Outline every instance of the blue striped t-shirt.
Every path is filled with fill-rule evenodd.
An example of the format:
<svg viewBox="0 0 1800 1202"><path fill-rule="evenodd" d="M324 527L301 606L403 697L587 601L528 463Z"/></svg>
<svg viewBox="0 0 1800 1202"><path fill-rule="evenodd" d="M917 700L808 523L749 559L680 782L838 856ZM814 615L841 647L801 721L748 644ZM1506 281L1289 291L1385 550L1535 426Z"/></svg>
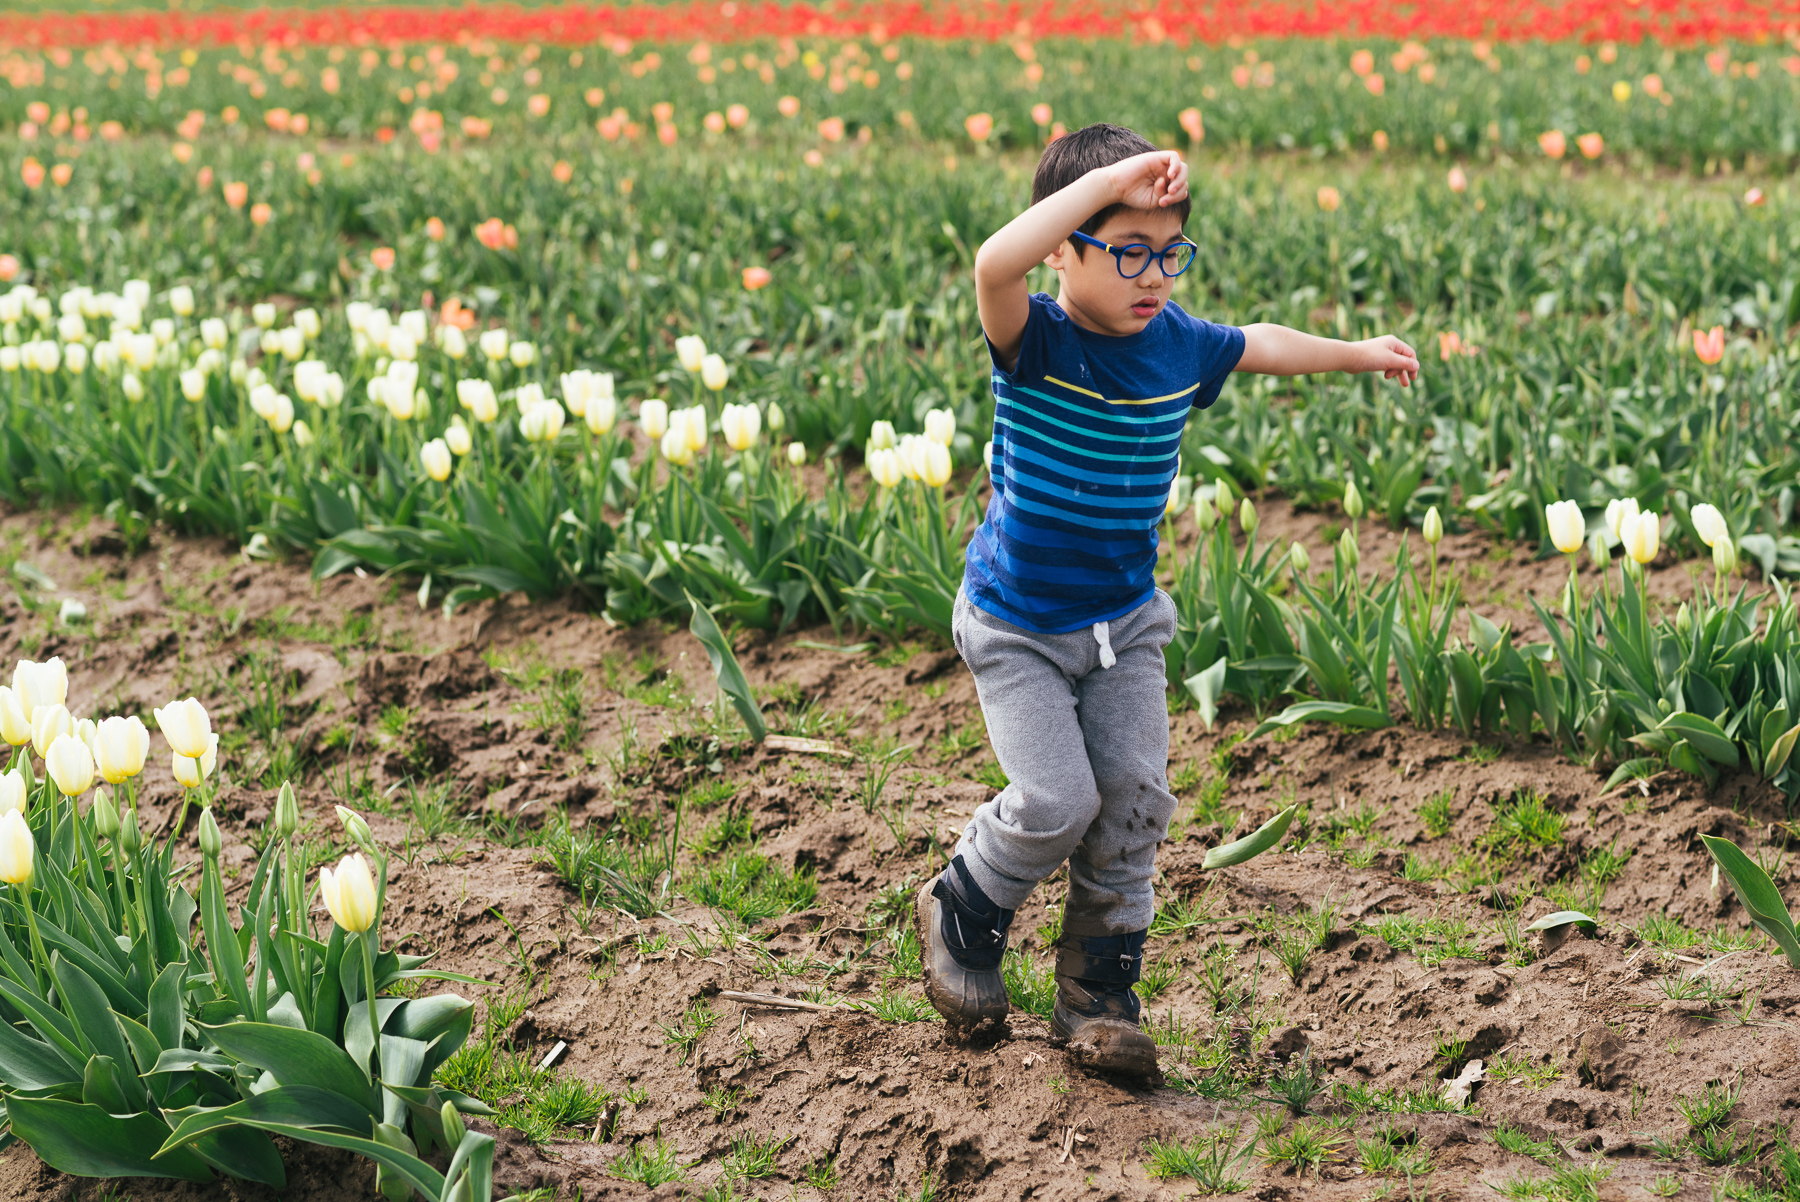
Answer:
<svg viewBox="0 0 1800 1202"><path fill-rule="evenodd" d="M993 493L986 515L966 551L965 591L975 605L1007 622L1041 633L1063 633L1122 616L1149 600L1154 590L1159 526L1176 470L1181 437L1190 409L1210 406L1244 351L1243 331L1193 318L1170 300L1139 333L1123 337L1098 334L1078 326L1049 295L1037 292L1032 297L1017 364L1010 373L994 363Z"/></svg>

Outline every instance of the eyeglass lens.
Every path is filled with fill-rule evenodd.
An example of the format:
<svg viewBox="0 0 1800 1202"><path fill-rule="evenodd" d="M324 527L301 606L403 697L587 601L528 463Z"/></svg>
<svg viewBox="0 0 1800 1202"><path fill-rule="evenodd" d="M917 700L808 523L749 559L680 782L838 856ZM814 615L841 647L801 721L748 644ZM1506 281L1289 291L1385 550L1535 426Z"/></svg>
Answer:
<svg viewBox="0 0 1800 1202"><path fill-rule="evenodd" d="M1165 276L1175 276L1181 274L1191 262L1196 249L1191 243L1175 243L1158 254L1146 245L1134 245L1121 248L1116 252L1120 273L1127 278L1134 278L1145 271L1153 257L1160 261L1160 268Z"/></svg>

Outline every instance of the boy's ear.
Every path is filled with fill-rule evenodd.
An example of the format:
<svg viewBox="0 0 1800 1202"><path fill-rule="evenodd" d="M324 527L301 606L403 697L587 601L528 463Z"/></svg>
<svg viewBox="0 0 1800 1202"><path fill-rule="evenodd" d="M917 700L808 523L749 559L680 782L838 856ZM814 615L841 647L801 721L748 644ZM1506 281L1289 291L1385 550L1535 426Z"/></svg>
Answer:
<svg viewBox="0 0 1800 1202"><path fill-rule="evenodd" d="M1069 264L1068 260L1073 254L1072 244L1066 239L1042 261L1052 269L1059 272L1065 269Z"/></svg>

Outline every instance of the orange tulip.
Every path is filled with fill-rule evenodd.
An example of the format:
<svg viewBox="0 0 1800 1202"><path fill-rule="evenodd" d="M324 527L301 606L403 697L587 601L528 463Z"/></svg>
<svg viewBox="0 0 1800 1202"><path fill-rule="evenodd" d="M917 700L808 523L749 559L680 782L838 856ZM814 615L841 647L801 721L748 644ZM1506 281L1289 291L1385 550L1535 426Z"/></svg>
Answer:
<svg viewBox="0 0 1800 1202"><path fill-rule="evenodd" d="M50 177L53 183L59 187L67 186L72 177L72 165L68 163L57 163L50 169Z"/></svg>
<svg viewBox="0 0 1800 1202"><path fill-rule="evenodd" d="M1554 159L1561 159L1565 154L1567 147L1566 136L1559 130L1552 129L1540 134L1538 138L1538 143L1545 154Z"/></svg>
<svg viewBox="0 0 1800 1202"><path fill-rule="evenodd" d="M740 103L735 103L727 107L725 114L726 123L733 129L741 129L746 125L749 119L749 112L748 107Z"/></svg>
<svg viewBox="0 0 1800 1202"><path fill-rule="evenodd" d="M571 180L574 172L571 164L566 160L559 160L553 165L551 173L554 180L560 183L566 183Z"/></svg>
<svg viewBox="0 0 1800 1202"><path fill-rule="evenodd" d="M1047 126L1051 123L1053 115L1053 109L1048 103L1040 102L1033 106L1031 113L1034 123L1041 127Z"/></svg>
<svg viewBox="0 0 1800 1202"><path fill-rule="evenodd" d="M547 94L535 94L528 98L527 107L528 113L534 117L544 117L550 112L551 100Z"/></svg>
<svg viewBox="0 0 1800 1202"><path fill-rule="evenodd" d="M235 210L240 209L247 203L248 195L248 185L240 181L226 182L223 188L223 195L229 207Z"/></svg>
<svg viewBox="0 0 1800 1202"><path fill-rule="evenodd" d="M372 263L378 270L386 272L392 270L396 261L396 251L391 247L378 247L371 251L370 258Z"/></svg>
<svg viewBox="0 0 1800 1202"><path fill-rule="evenodd" d="M1604 151L1604 140L1601 134L1593 132L1581 135L1577 140L1577 144L1583 156L1590 160L1598 158Z"/></svg>
<svg viewBox="0 0 1800 1202"><path fill-rule="evenodd" d="M500 250L504 243L503 221L496 217L492 217L474 227L474 234L480 244L491 250Z"/></svg>
<svg viewBox="0 0 1800 1202"><path fill-rule="evenodd" d="M782 116L790 119L798 115L801 106L797 96L787 95L780 98L777 107Z"/></svg>
<svg viewBox="0 0 1800 1202"><path fill-rule="evenodd" d="M1765 196L1760 188L1752 187L1744 195L1744 203L1751 207L1761 207L1765 202Z"/></svg>
<svg viewBox="0 0 1800 1202"><path fill-rule="evenodd" d="M28 189L36 189L42 185L46 173L45 168L34 158L27 157L21 168L21 177Z"/></svg>
<svg viewBox="0 0 1800 1202"><path fill-rule="evenodd" d="M21 265L18 259L10 254L0 254L0 283L9 282L15 278L21 269Z"/></svg>
<svg viewBox="0 0 1800 1202"><path fill-rule="evenodd" d="M425 222L425 233L432 241L441 241L446 235L446 228L444 222L434 215Z"/></svg>
<svg viewBox="0 0 1800 1202"><path fill-rule="evenodd" d="M671 122L674 112L672 103L666 101L657 103L652 106L652 116L659 124Z"/></svg>
<svg viewBox="0 0 1800 1202"><path fill-rule="evenodd" d="M992 132L993 124L993 119L990 114L983 112L973 114L966 118L964 123L966 132L975 142L985 142Z"/></svg>
<svg viewBox="0 0 1800 1202"><path fill-rule="evenodd" d="M178 141L171 146L171 154L178 163L184 164L190 161L195 150L190 143Z"/></svg>
<svg viewBox="0 0 1800 1202"><path fill-rule="evenodd" d="M1384 77L1378 72L1367 76L1364 80L1365 87L1370 94L1377 97L1384 95L1385 87Z"/></svg>
<svg viewBox="0 0 1800 1202"><path fill-rule="evenodd" d="M1358 76L1367 77L1374 69L1374 56L1369 50L1363 49L1355 52L1352 56L1350 62L1352 71Z"/></svg>
<svg viewBox="0 0 1800 1202"><path fill-rule="evenodd" d="M1377 130L1372 134L1371 141L1372 148L1378 153L1386 153L1390 146L1390 138L1384 130Z"/></svg>
<svg viewBox="0 0 1800 1202"><path fill-rule="evenodd" d="M273 214L272 207L266 203L259 202L251 207L250 216L253 224L259 227L265 226L272 220Z"/></svg>
<svg viewBox="0 0 1800 1202"><path fill-rule="evenodd" d="M759 266L750 266L744 268L742 272L742 282L745 289L751 291L759 290L771 283L772 275L767 268Z"/></svg>
<svg viewBox="0 0 1800 1202"><path fill-rule="evenodd" d="M725 117L721 112L714 110L705 114L702 123L704 128L709 132L715 134L723 133L726 127Z"/></svg>
<svg viewBox="0 0 1800 1202"><path fill-rule="evenodd" d="M820 136L827 141L834 142L842 141L845 133L845 124L842 118L834 116L826 118L819 122L817 129Z"/></svg>
<svg viewBox="0 0 1800 1202"><path fill-rule="evenodd" d="M1182 128L1194 143L1204 142L1205 132L1202 112L1196 107L1188 107L1179 114L1178 119Z"/></svg>
<svg viewBox="0 0 1800 1202"><path fill-rule="evenodd" d="M1341 194L1337 188L1327 185L1319 188L1317 192L1317 203L1320 209L1327 212L1334 212L1338 210L1341 204Z"/></svg>
<svg viewBox="0 0 1800 1202"><path fill-rule="evenodd" d="M1723 326L1716 326L1704 333L1696 329L1693 334L1695 353L1702 363L1708 365L1718 364L1723 357L1725 347Z"/></svg>
<svg viewBox="0 0 1800 1202"><path fill-rule="evenodd" d="M671 147L675 145L678 139L678 128L673 122L667 122L657 126L657 135L659 142L665 146Z"/></svg>
<svg viewBox="0 0 1800 1202"><path fill-rule="evenodd" d="M210 189L214 176L213 169L209 167L202 167L196 176L197 188L203 192Z"/></svg>

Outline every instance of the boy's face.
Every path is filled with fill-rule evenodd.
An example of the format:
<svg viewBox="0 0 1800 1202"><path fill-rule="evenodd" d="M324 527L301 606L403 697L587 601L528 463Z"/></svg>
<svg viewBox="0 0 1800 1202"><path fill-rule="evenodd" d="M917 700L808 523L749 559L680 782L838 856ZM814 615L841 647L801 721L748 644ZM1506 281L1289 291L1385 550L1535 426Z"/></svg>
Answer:
<svg viewBox="0 0 1800 1202"><path fill-rule="evenodd" d="M1110 218L1091 236L1115 247L1137 244L1148 245L1154 253L1141 274L1129 279L1120 274L1117 256L1096 246L1085 245L1079 258L1071 241L1066 239L1044 262L1059 273L1061 283L1059 303L1081 326L1107 335L1124 336L1141 332L1167 301L1173 280L1164 276L1154 254L1183 239L1178 214L1165 210L1124 210Z"/></svg>

